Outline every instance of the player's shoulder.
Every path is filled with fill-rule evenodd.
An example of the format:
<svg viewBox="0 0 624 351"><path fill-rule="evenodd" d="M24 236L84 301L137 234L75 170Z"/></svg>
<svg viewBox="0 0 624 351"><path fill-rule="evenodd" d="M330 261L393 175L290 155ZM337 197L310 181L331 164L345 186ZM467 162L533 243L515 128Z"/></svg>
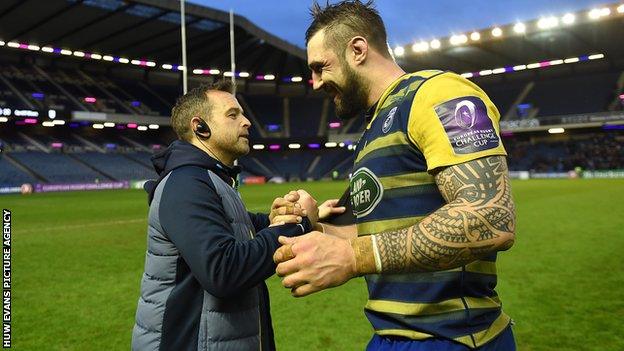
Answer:
<svg viewBox="0 0 624 351"><path fill-rule="evenodd" d="M420 90L424 82L428 81L434 77L441 75L445 73L445 71L437 70L422 70L414 72L405 74L402 78L400 82L395 89L395 92L405 94L416 91L416 92Z"/></svg>
<svg viewBox="0 0 624 351"><path fill-rule="evenodd" d="M440 70L428 69L430 70L423 70L417 71L407 74L408 77L418 78L427 80L432 78L433 77L441 75L447 73L453 73L448 71Z"/></svg>
<svg viewBox="0 0 624 351"><path fill-rule="evenodd" d="M446 71L438 70L423 70L415 72L409 73L402 76L389 94L386 104L392 103L395 101L400 100L404 104L410 104L422 88L423 84L434 77L444 74Z"/></svg>
<svg viewBox="0 0 624 351"><path fill-rule="evenodd" d="M418 96L444 94L448 92L459 91L465 92L472 91L476 94L482 93L481 89L476 85L467 79L456 73L451 71L435 70L422 70L406 74L402 82L398 88L406 93L411 92L413 97Z"/></svg>
<svg viewBox="0 0 624 351"><path fill-rule="evenodd" d="M420 85L417 93L420 98L434 101L454 97L455 95L460 96L473 96L481 98L488 98L483 90L473 82L462 76L456 73L451 71L429 70L413 72L414 75L427 78Z"/></svg>
<svg viewBox="0 0 624 351"><path fill-rule="evenodd" d="M467 79L460 75L456 73L451 71L431 70L425 70L412 73L415 77L420 77L425 79L422 85L420 90L424 91L437 89L443 86L445 87L452 86L462 86L477 87L476 85Z"/></svg>

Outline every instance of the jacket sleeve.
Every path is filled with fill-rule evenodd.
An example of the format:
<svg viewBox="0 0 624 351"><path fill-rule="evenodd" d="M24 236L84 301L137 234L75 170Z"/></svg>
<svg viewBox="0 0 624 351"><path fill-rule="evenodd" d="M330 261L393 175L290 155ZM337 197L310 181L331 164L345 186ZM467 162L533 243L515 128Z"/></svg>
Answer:
<svg viewBox="0 0 624 351"><path fill-rule="evenodd" d="M237 241L224 211L220 197L216 192L208 174L204 170L180 169L172 172L163 190L159 210L160 223L165 233L177 248L193 274L205 290L217 297L224 298L251 288L271 276L276 270L271 256L280 245L277 239L279 235L290 236L300 235L310 230L309 220L303 225L292 224L260 230L251 241Z"/></svg>
<svg viewBox="0 0 624 351"><path fill-rule="evenodd" d="M258 232L266 228L270 225L270 222L268 214L258 213L254 213L248 212L249 217L253 224L256 232Z"/></svg>

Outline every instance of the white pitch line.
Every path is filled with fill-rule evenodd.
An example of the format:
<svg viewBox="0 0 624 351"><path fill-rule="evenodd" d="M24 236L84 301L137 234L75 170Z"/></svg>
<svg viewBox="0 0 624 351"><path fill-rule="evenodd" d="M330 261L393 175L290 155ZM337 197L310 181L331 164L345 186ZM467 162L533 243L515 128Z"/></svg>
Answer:
<svg viewBox="0 0 624 351"><path fill-rule="evenodd" d="M24 233L31 233L52 231L61 230L77 229L103 226L128 224L144 222L147 220L145 219L131 219L129 220L121 220L111 221L92 223L83 224L69 225L53 226L40 228L27 230L21 230L17 229L16 232L21 234Z"/></svg>

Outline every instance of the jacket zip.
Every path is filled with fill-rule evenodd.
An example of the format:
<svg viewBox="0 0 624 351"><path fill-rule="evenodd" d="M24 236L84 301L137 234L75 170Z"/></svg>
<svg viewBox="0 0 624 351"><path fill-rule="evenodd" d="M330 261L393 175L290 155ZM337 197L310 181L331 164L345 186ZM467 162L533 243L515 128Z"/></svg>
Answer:
<svg viewBox="0 0 624 351"><path fill-rule="evenodd" d="M258 313L259 319L258 317L259 333L259 350L261 351L263 350L262 345L262 327L260 311L260 307L258 307ZM251 240L252 239L254 238L254 235L252 230L250 228L249 232ZM259 298L261 297L259 296L258 296Z"/></svg>

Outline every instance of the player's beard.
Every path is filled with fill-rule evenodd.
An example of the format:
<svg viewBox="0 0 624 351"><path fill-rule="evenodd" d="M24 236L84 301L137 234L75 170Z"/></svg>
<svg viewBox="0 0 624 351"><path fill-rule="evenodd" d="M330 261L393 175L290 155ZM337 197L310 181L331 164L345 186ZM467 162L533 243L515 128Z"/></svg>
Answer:
<svg viewBox="0 0 624 351"><path fill-rule="evenodd" d="M338 99L335 100L336 108L336 115L342 120L347 120L358 116L359 114L367 109L367 105L369 92L369 88L366 80L348 65L346 60L341 60L344 76L344 82L338 94Z"/></svg>

